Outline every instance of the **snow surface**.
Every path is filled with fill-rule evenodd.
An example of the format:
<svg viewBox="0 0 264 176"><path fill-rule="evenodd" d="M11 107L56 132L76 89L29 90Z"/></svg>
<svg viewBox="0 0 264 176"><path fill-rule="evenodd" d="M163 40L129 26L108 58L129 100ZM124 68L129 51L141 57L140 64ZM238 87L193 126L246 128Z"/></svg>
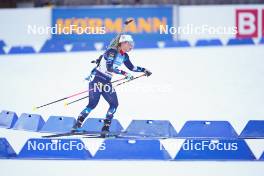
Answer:
<svg viewBox="0 0 264 176"><path fill-rule="evenodd" d="M125 128L132 119L149 119L170 120L178 132L186 120L229 120L238 133L243 129L247 121L253 119L263 119L264 115L263 107L264 103L264 76L263 46L230 46L228 47L152 49L136 50L130 53L131 61L136 65L145 67L152 71L153 75L147 78L142 78L116 88L119 100L119 107L115 116ZM84 79L94 66L89 62L98 57L102 52L90 52L25 55L0 55L0 110L13 110L19 115L24 112L41 114L46 121L50 115L59 115L76 117L86 104L87 100L72 105L65 108L62 102L33 112L32 108L86 89L88 84ZM54 175L136 175L186 175L219 176L235 174L242 176L250 175L254 176L263 173L263 162L212 162L190 161L186 162L178 161L173 162L169 161L67 161L55 160L51 161L43 160L0 160L1 175L37 175L41 176ZM0 135L7 137L18 152L28 137L39 136L35 133L15 131L9 132L3 129ZM107 103L102 99L95 110L91 113L91 117L104 117L108 107ZM258 150L264 147L258 146Z"/></svg>
<svg viewBox="0 0 264 176"><path fill-rule="evenodd" d="M264 88L264 65L263 57L264 53L263 46L230 46L228 47L220 47L155 49L135 50L130 53L131 61L136 65L146 67L154 73L149 77L144 77L116 88L119 101L119 106L115 116L125 128L132 119L151 119L170 120L178 132L186 120L228 120L236 129L239 134L249 119L263 119L264 115L263 107L264 103L264 96L263 92ZM97 57L103 52L97 51L92 52L64 53L51 54L5 55L0 56L0 79L1 85L0 90L0 110L11 110L17 112L19 116L22 112L41 114L45 120L51 115L59 115L77 117L81 110L87 105L88 101L84 100L66 107L64 106L64 102L58 103L33 112L32 108L67 96L87 89L87 82L83 79L88 76L94 65L89 62ZM102 97L97 107L90 115L90 117L104 117L109 105L105 101ZM138 75L141 73L136 73L133 75Z"/></svg>

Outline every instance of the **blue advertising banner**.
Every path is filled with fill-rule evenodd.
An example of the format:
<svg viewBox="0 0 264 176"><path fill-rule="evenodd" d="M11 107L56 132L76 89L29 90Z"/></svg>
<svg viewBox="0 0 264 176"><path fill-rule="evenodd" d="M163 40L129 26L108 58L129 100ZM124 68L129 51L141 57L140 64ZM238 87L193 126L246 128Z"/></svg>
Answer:
<svg viewBox="0 0 264 176"><path fill-rule="evenodd" d="M109 41L116 36L116 33L120 32L122 29L124 21L128 19L134 19L134 22L129 24L126 29L126 32L132 34L135 41L146 41L171 40L172 36L168 34L160 34L160 27L172 26L172 14L173 8L172 6L156 7L136 7L126 6L124 7L107 7L63 8L54 8L52 11L52 39L75 41L78 40L101 41Z"/></svg>

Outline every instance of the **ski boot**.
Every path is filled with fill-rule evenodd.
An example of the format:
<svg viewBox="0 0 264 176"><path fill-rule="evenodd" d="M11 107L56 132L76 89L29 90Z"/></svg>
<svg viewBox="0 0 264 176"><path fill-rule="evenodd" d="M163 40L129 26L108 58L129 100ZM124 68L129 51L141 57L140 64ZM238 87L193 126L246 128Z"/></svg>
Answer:
<svg viewBox="0 0 264 176"><path fill-rule="evenodd" d="M109 131L110 133L109 129L111 124L111 120L105 119L104 122L104 126L102 128L101 133L101 137L103 137L104 138L109 136Z"/></svg>
<svg viewBox="0 0 264 176"><path fill-rule="evenodd" d="M80 133L85 131L81 128L82 126L83 120L82 122L80 118L79 117L77 121L73 126L71 132L76 133Z"/></svg>

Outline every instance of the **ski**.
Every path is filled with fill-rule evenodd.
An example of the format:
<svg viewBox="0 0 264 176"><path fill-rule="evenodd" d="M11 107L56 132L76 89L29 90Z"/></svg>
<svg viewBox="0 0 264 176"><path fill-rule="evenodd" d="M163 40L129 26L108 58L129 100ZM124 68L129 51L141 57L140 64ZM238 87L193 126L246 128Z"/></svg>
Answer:
<svg viewBox="0 0 264 176"><path fill-rule="evenodd" d="M92 131L83 131L81 132L70 132L57 134L42 136L44 138L50 138L65 137L76 136L78 135L82 137L83 138L121 138L138 139L167 139L171 137L166 136L162 136L144 135L134 134L130 134L126 132L115 132L103 133Z"/></svg>
<svg viewBox="0 0 264 176"><path fill-rule="evenodd" d="M101 137L106 134L98 132L92 131L83 131L79 132L73 131L71 132L56 134L55 134L43 136L41 137L45 138L49 138L64 137L76 136L79 135L89 137L89 136L92 137ZM107 136L117 136L121 134L120 132L110 132L105 135Z"/></svg>
<svg viewBox="0 0 264 176"><path fill-rule="evenodd" d="M148 136L134 135L130 136L132 135L113 135L109 134L111 135L106 135L105 137L98 135L99 136L91 135L85 135L81 138L99 138L114 139L124 139L135 140L139 140L139 139L141 140L146 139L148 140L153 139L151 140L157 139L155 140L169 139L169 137L152 136Z"/></svg>

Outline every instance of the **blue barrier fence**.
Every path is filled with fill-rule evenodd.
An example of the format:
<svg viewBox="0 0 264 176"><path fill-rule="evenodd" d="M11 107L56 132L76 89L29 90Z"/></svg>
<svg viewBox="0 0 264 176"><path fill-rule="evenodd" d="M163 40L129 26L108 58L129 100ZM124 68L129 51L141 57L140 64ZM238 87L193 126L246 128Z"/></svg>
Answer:
<svg viewBox="0 0 264 176"><path fill-rule="evenodd" d="M82 138L58 138L54 139L40 138L29 138L19 153L15 153L7 138L0 138L0 158L35 159L75 159L73 160L101 159L152 160L218 160L249 160L254 161L256 160L263 161L264 153L260 156L255 156L246 140L264 140L264 120L249 120L239 136L230 123L226 121L187 121L177 134L172 124L166 120L133 120L125 130L129 136L115 139L104 139L98 149L96 153L92 155ZM76 120L72 117L54 116L50 116L46 123L40 115L34 114L23 113L18 118L15 112L3 110L0 114L0 127L9 130L13 129L40 132L61 134L59 133L69 132ZM98 118L89 118L85 123L84 129L99 132L102 126L102 119ZM167 140L173 140L175 148L179 141L183 140L178 151L174 156L169 153L163 142ZM115 118L111 130L113 132L120 132L124 130L121 123Z"/></svg>
<svg viewBox="0 0 264 176"><path fill-rule="evenodd" d="M46 53L69 52L79 52L88 51L105 50L109 44L109 42L102 41L100 42L92 41L86 40L88 41L78 41L58 40L54 40L50 39L45 42L39 51L36 51L33 46L15 46L11 47L9 51L6 52L4 49L5 45L0 45L0 55L7 54L31 54ZM264 43L262 38L257 44L251 39L230 39L225 46L220 39L212 39L208 40L204 39L196 40L196 43L192 46L189 42L185 40L179 41L168 40L152 41L136 41L135 45L135 49L142 49L151 48L155 49L162 48L171 48L192 47L214 47L229 46L252 45L261 45ZM69 50L65 50L67 45L71 46Z"/></svg>

